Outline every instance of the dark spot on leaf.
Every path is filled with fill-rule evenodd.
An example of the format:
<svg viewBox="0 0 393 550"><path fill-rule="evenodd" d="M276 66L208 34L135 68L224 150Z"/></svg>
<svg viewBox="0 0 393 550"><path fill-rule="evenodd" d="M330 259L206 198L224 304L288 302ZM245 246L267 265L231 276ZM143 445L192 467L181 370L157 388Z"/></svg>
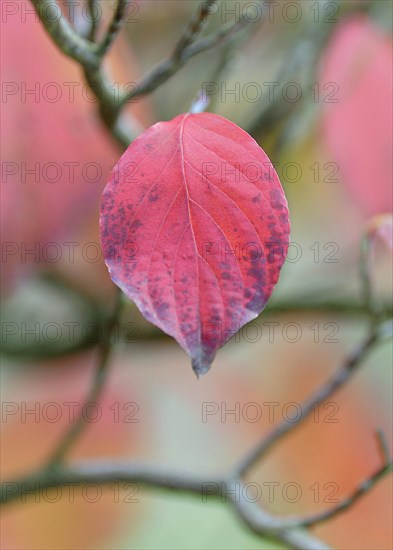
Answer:
<svg viewBox="0 0 393 550"><path fill-rule="evenodd" d="M130 229L135 231L136 230L143 226L142 222L138 219L135 219L131 224Z"/></svg>
<svg viewBox="0 0 393 550"><path fill-rule="evenodd" d="M149 202L157 202L159 198L159 195L156 193L150 193L149 196Z"/></svg>
<svg viewBox="0 0 393 550"><path fill-rule="evenodd" d="M156 302L154 303L153 304L155 309L158 316L159 317L165 317L166 314L168 309L170 306L170 304L166 302Z"/></svg>
<svg viewBox="0 0 393 550"><path fill-rule="evenodd" d="M264 270L255 266L247 270L247 275L256 279L259 280L263 277L264 273Z"/></svg>

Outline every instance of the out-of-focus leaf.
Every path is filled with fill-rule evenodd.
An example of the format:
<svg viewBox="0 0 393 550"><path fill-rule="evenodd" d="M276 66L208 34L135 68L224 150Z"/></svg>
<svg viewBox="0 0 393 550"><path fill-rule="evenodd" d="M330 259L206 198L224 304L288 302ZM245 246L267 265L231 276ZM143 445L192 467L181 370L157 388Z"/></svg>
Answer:
<svg viewBox="0 0 393 550"><path fill-rule="evenodd" d="M392 38L380 29L366 16L354 16L339 24L327 48L321 66L319 87L324 101L323 131L327 145L339 167L341 177L364 212L369 215L383 212L390 208L392 201L392 157L393 143L392 83L391 73L392 61Z"/></svg>

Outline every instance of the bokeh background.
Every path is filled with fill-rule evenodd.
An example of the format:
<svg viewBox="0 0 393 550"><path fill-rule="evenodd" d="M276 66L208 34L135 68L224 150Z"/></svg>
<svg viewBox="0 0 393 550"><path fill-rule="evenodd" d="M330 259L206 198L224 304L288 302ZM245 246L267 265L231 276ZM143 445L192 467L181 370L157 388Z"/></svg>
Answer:
<svg viewBox="0 0 393 550"><path fill-rule="evenodd" d="M91 422L72 450L69 458L118 457L209 473L229 468L284 416L288 403L299 403L330 374L366 331L367 317L350 309L362 302L359 278L359 242L374 216L391 211L392 145L392 4L387 1L345 1L328 3L279 1L270 22L265 14L231 45L197 56L153 94L127 107L140 129L188 110L204 82L216 82L219 92L212 96L209 109L230 119L251 132L277 166L289 202L294 243L269 306L254 327L223 347L209 373L197 381L186 357L177 344L144 321L132 303L125 306L97 422ZM109 174L121 152L96 115L97 106L85 86L80 68L58 51L32 14L29 2L3 2L1 49L2 79L2 295L3 351L1 372L3 411L1 458L2 480L11 480L43 464L69 423L67 402L84 402L96 362L95 328L112 305L114 289L99 252L98 215L100 196ZM225 549L282 548L279 544L264 541L247 532L228 507L189 496L139 490L137 503L126 502L129 492L105 488L96 503L76 490L73 503L64 491L58 502L36 501L33 496L2 509L1 542L3 549ZM251 481L280 483L272 503L264 491L262 504L281 516L328 509L331 486L340 501L380 465L373 433L379 427L392 443L391 347L388 342L372 352L351 382L333 398L332 408L323 410L290 435L252 472ZM107 60L107 69L120 87L133 82L170 51L199 2L171 0L139 0L133 20L126 23ZM392 537L392 484L389 475L348 511L314 530L316 535L338 549L390 549ZM378 298L390 301L391 254L382 240L377 243L372 269ZM330 302L347 311L276 312L274 306ZM219 28L223 14L232 22L231 8L241 14L257 2L226 2L211 19L209 29ZM295 102L282 97L282 86L294 81L303 93ZM300 485L302 497L295 503L284 497L283 488L288 482ZM263 414L256 423L247 419L248 404L256 402ZM203 422L203 407L205 403L217 403L219 411ZM277 103L269 100L267 82L279 82ZM110 20L112 2L102 2L104 20ZM258 83L263 93L256 102L249 83ZM270 341L267 323L277 323L274 339ZM273 418L268 417L268 402L278 402ZM239 406L240 417L219 414ZM77 323L74 336L69 337L69 323ZM76 26L83 30L83 17L75 17ZM5 3L16 8L15 13L5 12Z"/></svg>

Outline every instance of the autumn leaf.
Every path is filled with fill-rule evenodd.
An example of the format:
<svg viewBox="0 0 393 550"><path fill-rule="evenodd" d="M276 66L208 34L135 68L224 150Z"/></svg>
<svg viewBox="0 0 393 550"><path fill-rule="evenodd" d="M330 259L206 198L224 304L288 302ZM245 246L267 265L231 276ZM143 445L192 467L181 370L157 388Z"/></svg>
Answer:
<svg viewBox="0 0 393 550"><path fill-rule="evenodd" d="M104 191L101 209L101 239L105 260L113 280L138 307L147 319L175 338L191 358L194 371L199 375L208 371L218 349L245 324L258 316L266 304L278 279L280 270L286 256L289 237L289 224L287 202L276 172L266 154L246 132L226 119L209 113L179 115L171 121L156 123L133 142L118 162Z"/></svg>

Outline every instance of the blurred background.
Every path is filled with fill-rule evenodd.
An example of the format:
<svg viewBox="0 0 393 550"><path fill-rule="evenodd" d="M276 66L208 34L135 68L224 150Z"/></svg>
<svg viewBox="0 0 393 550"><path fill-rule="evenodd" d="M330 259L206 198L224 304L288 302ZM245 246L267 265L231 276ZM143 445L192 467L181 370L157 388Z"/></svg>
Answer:
<svg viewBox="0 0 393 550"><path fill-rule="evenodd" d="M99 409L70 453L70 458L121 457L209 474L229 468L285 415L295 415L296 407L336 369L345 355L364 335L368 320L360 306L359 247L362 236L372 225L382 237L375 242L372 275L379 301L390 303L392 255L387 244L388 218L375 217L392 211L392 48L392 2L383 1L281 2L224 1L210 18L206 34L243 15L251 22L231 43L195 57L164 85L126 108L139 129L189 110L200 89L210 91L210 111L225 116L250 132L274 162L288 199L292 226L290 253L270 303L258 320L227 344L219 353L209 374L196 381L187 357L176 343L145 322L133 304L127 303L117 330L109 377ZM2 80L2 421L1 467L3 480L12 480L42 465L70 423L70 402L83 403L93 375L102 319L112 307L115 293L99 250L98 213L101 192L121 151L97 117L97 103L85 85L80 67L57 50L26 2L3 2L1 48ZM5 549L223 549L284 548L250 534L226 506L189 496L140 490L131 503L130 491L108 487L96 498L76 490L73 503L66 492L36 502L34 495L2 509L1 545ZM280 516L325 510L345 497L380 464L373 433L377 427L386 432L391 446L392 420L391 344L385 343L372 352L351 382L297 431L287 437L252 473L251 479L263 488L262 504ZM106 69L122 91L170 52L199 2L174 0L141 0L133 2L128 18L107 59ZM391 549L392 529L392 484L389 475L351 509L313 531L336 549ZM64 11L82 33L85 22L82 0L71 14L70 3L62 3ZM101 2L103 27L113 13L113 2ZM297 484L299 499L287 494L287 484ZM267 483L277 483L274 498L268 499ZM205 417L207 402L215 412Z"/></svg>

